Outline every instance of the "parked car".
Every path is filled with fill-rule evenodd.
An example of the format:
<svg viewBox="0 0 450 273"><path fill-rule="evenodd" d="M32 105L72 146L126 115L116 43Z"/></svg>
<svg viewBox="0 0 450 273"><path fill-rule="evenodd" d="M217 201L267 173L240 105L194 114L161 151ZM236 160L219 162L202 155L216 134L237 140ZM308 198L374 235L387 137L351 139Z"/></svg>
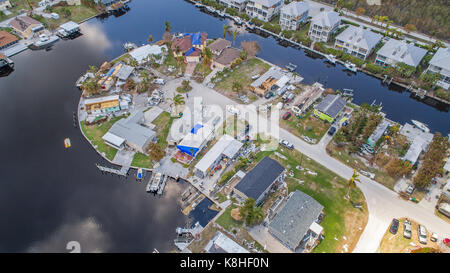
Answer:
<svg viewBox="0 0 450 273"><path fill-rule="evenodd" d="M281 140L280 138L279 144L289 149L293 149L294 147L295 146L286 140Z"/></svg>
<svg viewBox="0 0 450 273"><path fill-rule="evenodd" d="M336 127L333 126L329 129L328 133L331 137L332 136L334 135L336 131Z"/></svg>
<svg viewBox="0 0 450 273"><path fill-rule="evenodd" d="M438 235L434 232L433 232L430 237L430 241L435 242L439 241L438 240Z"/></svg>
<svg viewBox="0 0 450 273"><path fill-rule="evenodd" d="M160 78L153 80L154 85L155 84L164 85L165 84L165 80L161 78Z"/></svg>
<svg viewBox="0 0 450 273"><path fill-rule="evenodd" d="M413 185L409 185L407 189L406 188L406 193L410 195L412 194L415 188Z"/></svg>
<svg viewBox="0 0 450 273"><path fill-rule="evenodd" d="M283 114L282 119L285 120L289 119L291 115L291 112L285 112L287 113Z"/></svg>
<svg viewBox="0 0 450 273"><path fill-rule="evenodd" d="M439 205L438 210L439 212L450 218L450 204L448 203L443 202Z"/></svg>
<svg viewBox="0 0 450 273"><path fill-rule="evenodd" d="M251 79L254 80L258 79L260 76L260 74L256 74L252 76Z"/></svg>
<svg viewBox="0 0 450 273"><path fill-rule="evenodd" d="M274 97L274 93L270 91L269 91L265 93L264 97L267 99L270 99L273 95Z"/></svg>
<svg viewBox="0 0 450 273"><path fill-rule="evenodd" d="M394 218L391 223L391 225L389 231L393 234L395 235L397 233L399 225L399 220Z"/></svg>
<svg viewBox="0 0 450 273"><path fill-rule="evenodd" d="M411 239L412 232L411 231L411 223L406 219L404 222L404 229L403 236L408 239Z"/></svg>
<svg viewBox="0 0 450 273"><path fill-rule="evenodd" d="M238 115L240 113L239 109L238 109L235 107L231 105L227 105L226 107L227 111L235 115Z"/></svg>
<svg viewBox="0 0 450 273"><path fill-rule="evenodd" d="M418 228L418 234L419 242L422 244L427 244L427 232L425 227L421 225L419 225Z"/></svg>

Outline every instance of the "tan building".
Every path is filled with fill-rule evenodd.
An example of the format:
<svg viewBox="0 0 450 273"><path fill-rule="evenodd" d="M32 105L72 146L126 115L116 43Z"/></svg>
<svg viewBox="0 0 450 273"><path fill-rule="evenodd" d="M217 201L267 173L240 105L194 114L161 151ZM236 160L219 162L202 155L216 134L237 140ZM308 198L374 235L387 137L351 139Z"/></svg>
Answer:
<svg viewBox="0 0 450 273"><path fill-rule="evenodd" d="M9 0L0 0L0 11L6 10L12 7L11 2L10 4Z"/></svg>
<svg viewBox="0 0 450 273"><path fill-rule="evenodd" d="M15 32L16 32L21 36L27 39L33 35L34 33L44 29L44 28L43 24L36 20L30 17L26 16L19 16L15 18L9 23Z"/></svg>
<svg viewBox="0 0 450 273"><path fill-rule="evenodd" d="M117 111L120 110L119 101L119 95L112 95L114 96L101 97L97 98L87 99L84 101L86 112L90 113L91 114L99 114Z"/></svg>
<svg viewBox="0 0 450 273"><path fill-rule="evenodd" d="M220 55L214 58L213 62L213 66L219 68L223 69L225 68L229 68L233 62L235 62L240 56L241 51L238 49L230 47L224 49Z"/></svg>

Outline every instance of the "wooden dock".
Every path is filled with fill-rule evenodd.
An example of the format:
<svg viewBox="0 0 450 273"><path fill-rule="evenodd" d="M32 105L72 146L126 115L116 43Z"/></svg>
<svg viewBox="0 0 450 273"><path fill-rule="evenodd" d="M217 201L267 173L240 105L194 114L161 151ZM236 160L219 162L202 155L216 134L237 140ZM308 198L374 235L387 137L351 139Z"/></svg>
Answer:
<svg viewBox="0 0 450 273"><path fill-rule="evenodd" d="M121 169L117 169L108 167L102 166L98 164L96 164L96 166L100 171L109 173L114 174L121 176L127 176L128 172L128 170L131 168L128 166L122 166Z"/></svg>

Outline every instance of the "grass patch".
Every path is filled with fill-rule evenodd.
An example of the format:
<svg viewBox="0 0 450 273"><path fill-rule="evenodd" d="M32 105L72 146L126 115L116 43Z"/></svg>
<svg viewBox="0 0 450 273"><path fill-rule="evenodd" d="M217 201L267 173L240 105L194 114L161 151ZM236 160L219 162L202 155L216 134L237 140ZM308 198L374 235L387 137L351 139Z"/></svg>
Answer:
<svg viewBox="0 0 450 273"><path fill-rule="evenodd" d="M330 124L326 122L321 120L313 115L313 110L311 109L304 114L301 118L299 118L293 115L287 120L282 120L282 125L289 131L298 137L305 136L309 137L318 141L323 137L330 127Z"/></svg>
<svg viewBox="0 0 450 273"><path fill-rule="evenodd" d="M60 25L68 21L73 21L77 23L81 23L80 22L98 14L97 10L83 5L79 5L77 6L68 6L62 7L60 6L54 7L52 12L56 13L60 16L57 20L49 18L43 18L45 24L51 29L56 29ZM70 16L64 18L64 10L66 9L70 10Z"/></svg>
<svg viewBox="0 0 450 273"><path fill-rule="evenodd" d="M150 157L142 153L138 152L134 155L131 165L132 166L140 168L149 168L149 169L153 167L153 163Z"/></svg>
<svg viewBox="0 0 450 273"><path fill-rule="evenodd" d="M223 227L225 229L231 232L234 229L232 228L236 228L238 229L242 227L243 223L242 221L237 221L231 217L231 210L238 207L234 204L229 206L228 206L222 215L218 218L217 217L216 223Z"/></svg>
<svg viewBox="0 0 450 273"><path fill-rule="evenodd" d="M99 152L105 155L106 159L113 160L118 150L106 144L105 143L102 138L106 133L113 125L114 123L123 118L123 116L120 117L116 117L109 120L100 124L94 125L85 125L84 121L81 122L81 128L83 132L90 141Z"/></svg>
<svg viewBox="0 0 450 273"><path fill-rule="evenodd" d="M159 144L161 148L165 149L168 143L167 141L167 137L170 131L171 126L175 118L170 116L170 113L166 112L162 112L152 123L156 126L156 133L158 137L158 142L157 140L158 146Z"/></svg>

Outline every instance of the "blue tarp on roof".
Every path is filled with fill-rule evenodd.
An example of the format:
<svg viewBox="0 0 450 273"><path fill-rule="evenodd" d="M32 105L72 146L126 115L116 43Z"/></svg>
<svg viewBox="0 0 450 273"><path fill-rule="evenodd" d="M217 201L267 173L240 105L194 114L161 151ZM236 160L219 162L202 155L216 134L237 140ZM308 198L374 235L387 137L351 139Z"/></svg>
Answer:
<svg viewBox="0 0 450 273"><path fill-rule="evenodd" d="M204 126L200 124L196 124L191 130L192 135L193 134L197 134L198 130L204 127Z"/></svg>
<svg viewBox="0 0 450 273"><path fill-rule="evenodd" d="M186 53L185 56L189 56L190 55L194 52L195 52L195 48L193 48L189 49Z"/></svg>
<svg viewBox="0 0 450 273"><path fill-rule="evenodd" d="M180 151L190 155L194 157L195 157L196 153L200 150L198 148L190 147L185 146L177 145L177 147Z"/></svg>
<svg viewBox="0 0 450 273"><path fill-rule="evenodd" d="M194 33L192 34L191 35L191 43L194 45L200 45L201 43L201 33Z"/></svg>

